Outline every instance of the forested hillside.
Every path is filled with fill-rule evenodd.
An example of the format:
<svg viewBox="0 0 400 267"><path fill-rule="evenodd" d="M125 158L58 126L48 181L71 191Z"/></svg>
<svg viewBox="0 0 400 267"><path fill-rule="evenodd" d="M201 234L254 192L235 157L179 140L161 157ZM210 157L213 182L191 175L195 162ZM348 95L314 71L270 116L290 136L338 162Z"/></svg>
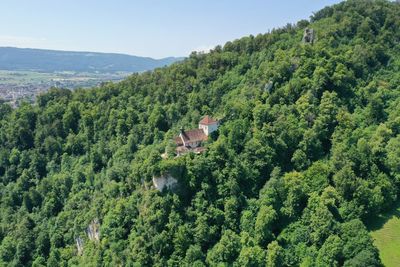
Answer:
<svg viewBox="0 0 400 267"><path fill-rule="evenodd" d="M0 103L0 266L298 266L381 266L379 255L364 225L370 218L390 207L399 197L400 181L400 4L380 0L350 0L315 13L311 18L261 35L245 37L215 48L208 54L193 54L183 62L142 74L135 74L122 82L91 89L73 91L55 89L39 97L35 105L24 105L14 110ZM223 121L217 133L207 141L207 151L201 155L188 154L163 160L161 154L172 149L171 139L178 134L180 127L195 128L203 115L210 115ZM160 192L152 187L152 176L169 173L178 180L178 189ZM314 29L317 38L313 44L301 42L306 27ZM93 228L99 228L99 236L93 235Z"/></svg>
<svg viewBox="0 0 400 267"><path fill-rule="evenodd" d="M172 57L157 59L146 57L133 56L124 54L110 53L82 52L64 51L37 49L6 47L0 47L0 70L23 71L56 72L70 71L96 73L132 72L141 72L159 67L166 66L183 58Z"/></svg>

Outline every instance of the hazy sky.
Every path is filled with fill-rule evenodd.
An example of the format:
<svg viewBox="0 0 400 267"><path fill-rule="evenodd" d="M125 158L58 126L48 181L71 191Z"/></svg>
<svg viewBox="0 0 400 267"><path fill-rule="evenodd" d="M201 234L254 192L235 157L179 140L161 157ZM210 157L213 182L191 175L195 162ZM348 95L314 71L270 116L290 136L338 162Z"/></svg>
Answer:
<svg viewBox="0 0 400 267"><path fill-rule="evenodd" d="M169 56L187 56L192 50L205 50L218 44L223 44L227 41L251 34L255 35L300 19L308 18L314 12L325 6L340 2L339 0L199 0L41 0L0 0L0 7L1 12L0 21L0 46L10 46L81 51L114 52L159 58Z"/></svg>

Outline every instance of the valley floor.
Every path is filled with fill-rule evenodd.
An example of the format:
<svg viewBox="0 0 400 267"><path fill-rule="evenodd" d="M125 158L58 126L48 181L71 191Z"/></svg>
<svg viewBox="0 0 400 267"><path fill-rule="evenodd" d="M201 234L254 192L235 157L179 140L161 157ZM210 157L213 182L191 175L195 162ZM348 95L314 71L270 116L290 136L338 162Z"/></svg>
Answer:
<svg viewBox="0 0 400 267"><path fill-rule="evenodd" d="M46 91L51 87L55 87L73 89L81 87L82 88L86 88L96 86L103 82L114 81L114 82L119 81L131 74L127 72L103 73L73 72L51 72L25 71L16 71L0 70L0 98L12 104L15 104L17 100L21 99L30 100L34 100L35 96Z"/></svg>

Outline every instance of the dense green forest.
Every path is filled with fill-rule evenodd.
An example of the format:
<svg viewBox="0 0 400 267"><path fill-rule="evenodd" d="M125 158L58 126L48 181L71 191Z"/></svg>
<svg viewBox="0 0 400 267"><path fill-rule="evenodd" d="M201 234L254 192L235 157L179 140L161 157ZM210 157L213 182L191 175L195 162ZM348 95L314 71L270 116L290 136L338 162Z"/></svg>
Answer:
<svg viewBox="0 0 400 267"><path fill-rule="evenodd" d="M184 61L146 73L133 75L121 82L105 84L98 88L74 91L53 89L39 97L34 105L25 104L16 109L0 103L0 266L319 266L381 266L379 255L365 226L369 219L391 207L400 194L400 4L382 0L350 0L316 12L311 18L264 34L246 37L216 47L209 54L193 53ZM188 154L163 160L160 155L172 147L171 140L182 127L195 127L200 118L207 114L223 120L218 132L207 141L207 151L201 155ZM152 176L170 172L179 182L175 190L157 191L152 185ZM314 29L316 38L313 44L301 42L306 27ZM89 238L89 225L99 227L100 238Z"/></svg>

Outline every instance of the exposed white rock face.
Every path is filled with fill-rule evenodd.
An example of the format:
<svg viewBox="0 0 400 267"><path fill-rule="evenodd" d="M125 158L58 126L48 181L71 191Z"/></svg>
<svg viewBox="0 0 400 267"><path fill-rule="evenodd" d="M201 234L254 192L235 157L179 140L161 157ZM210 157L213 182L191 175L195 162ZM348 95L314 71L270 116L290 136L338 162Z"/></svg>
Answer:
<svg viewBox="0 0 400 267"><path fill-rule="evenodd" d="M156 189L160 191L160 192L164 190L164 188L171 189L172 189L177 185L178 181L173 177L169 174L165 174L158 177L153 176L153 184Z"/></svg>
<svg viewBox="0 0 400 267"><path fill-rule="evenodd" d="M303 43L308 43L313 44L315 41L315 34L314 29L308 28L306 28L304 32L303 39Z"/></svg>
<svg viewBox="0 0 400 267"><path fill-rule="evenodd" d="M265 84L264 89L264 91L271 92L271 89L272 91L274 85L273 81L269 81L269 82Z"/></svg>
<svg viewBox="0 0 400 267"><path fill-rule="evenodd" d="M91 241L99 242L100 240L100 224L98 219L96 217L89 225L86 230L88 237Z"/></svg>
<svg viewBox="0 0 400 267"><path fill-rule="evenodd" d="M76 243L78 255L81 256L83 253L83 239L82 241L81 237L78 236L76 239Z"/></svg>

